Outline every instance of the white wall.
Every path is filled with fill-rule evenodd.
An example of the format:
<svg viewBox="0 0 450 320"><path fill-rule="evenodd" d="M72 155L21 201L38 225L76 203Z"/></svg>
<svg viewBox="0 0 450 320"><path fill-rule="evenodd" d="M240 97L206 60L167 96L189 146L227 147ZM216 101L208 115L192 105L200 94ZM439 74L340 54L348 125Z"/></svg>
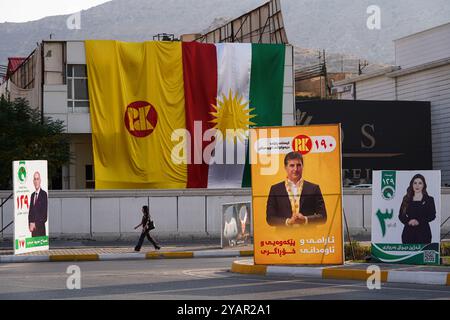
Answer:
<svg viewBox="0 0 450 320"><path fill-rule="evenodd" d="M289 45L286 48L285 65L285 69L284 76L285 74L283 93L283 107L282 126L293 126L295 123L294 119L295 101L294 97L295 87L294 77L293 54L293 46Z"/></svg>
<svg viewBox="0 0 450 320"><path fill-rule="evenodd" d="M64 66L64 43L59 41L46 41L43 43L44 69L44 84L49 85L59 85L63 84Z"/></svg>
<svg viewBox="0 0 450 320"><path fill-rule="evenodd" d="M150 205L150 213L157 227L154 233L158 239L204 239L209 238L220 239L222 204L236 202L244 202L251 201L251 189L234 189L232 190L164 190L130 191L50 191L49 200L49 226L52 238L70 239L135 239L140 231L133 228L140 223L142 216L141 209L142 205ZM371 217L371 190L364 190L344 189L343 205L350 231L353 236L361 236L366 239L370 239ZM441 211L442 223L450 216L450 188L442 188L442 206ZM10 199L5 206L0 210L2 227L7 225L13 218L12 203ZM8 239L13 238L13 226L9 226L0 237ZM441 229L442 235L450 230L450 220ZM0 199L6 199L9 194L3 190L0 194Z"/></svg>
<svg viewBox="0 0 450 320"><path fill-rule="evenodd" d="M67 132L68 127L67 100L67 86L61 84L59 85L44 85L43 94L44 115L51 118L55 120L62 120Z"/></svg>
<svg viewBox="0 0 450 320"><path fill-rule="evenodd" d="M380 76L360 81L356 83L356 100L396 100L395 91L395 79L389 78L385 76Z"/></svg>
<svg viewBox="0 0 450 320"><path fill-rule="evenodd" d="M110 234L120 234L121 229L120 222L120 198L91 198L91 228L93 237L95 238Z"/></svg>
<svg viewBox="0 0 450 320"><path fill-rule="evenodd" d="M178 197L178 232L182 235L201 236L202 234L206 234L206 198L201 196L186 196L184 197Z"/></svg>
<svg viewBox="0 0 450 320"><path fill-rule="evenodd" d="M85 48L84 41L67 41L67 64L86 64Z"/></svg>
<svg viewBox="0 0 450 320"><path fill-rule="evenodd" d="M62 205L61 218L62 222L61 235L70 237L71 236L86 237L91 235L91 198L87 197L74 198L72 197L62 197Z"/></svg>
<svg viewBox="0 0 450 320"><path fill-rule="evenodd" d="M397 92L398 100L406 100L427 101L431 101L431 121L432 141L433 163L433 170L442 170L442 181L445 183L450 183L450 63L443 66L409 74L397 78ZM450 44L450 34L448 41Z"/></svg>
<svg viewBox="0 0 450 320"><path fill-rule="evenodd" d="M170 235L178 235L178 220L177 207L178 209L177 197L171 197L154 197L148 198L148 202L150 207L150 214L154 221L159 234L163 236L170 237ZM141 212L141 208L130 213L130 221L137 221L136 225L140 223L141 215L137 214Z"/></svg>
<svg viewBox="0 0 450 320"><path fill-rule="evenodd" d="M343 206L344 210L349 226L350 231L352 234L356 233L360 233L361 229L363 229L363 214L357 214L363 212L363 206L362 197L365 195L348 195L343 198Z"/></svg>
<svg viewBox="0 0 450 320"><path fill-rule="evenodd" d="M446 58L450 57L450 23L444 25L402 38L394 41L395 45L396 65L400 65L403 69Z"/></svg>
<svg viewBox="0 0 450 320"><path fill-rule="evenodd" d="M48 205L48 211L51 213L48 218L49 232L52 236L58 237L61 236L62 232L62 214L63 210L62 203L62 198L49 198Z"/></svg>

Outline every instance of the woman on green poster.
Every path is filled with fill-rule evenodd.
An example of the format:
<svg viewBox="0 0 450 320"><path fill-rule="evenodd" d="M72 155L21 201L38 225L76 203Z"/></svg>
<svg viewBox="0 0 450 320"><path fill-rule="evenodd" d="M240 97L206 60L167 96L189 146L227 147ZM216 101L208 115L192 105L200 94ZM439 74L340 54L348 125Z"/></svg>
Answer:
<svg viewBox="0 0 450 320"><path fill-rule="evenodd" d="M399 216L400 221L405 225L402 234L402 244L429 244L432 240L432 235L429 223L436 218L436 211L434 198L428 195L427 190L427 185L424 176L420 174L416 174L411 180L406 194L403 199L400 209Z"/></svg>

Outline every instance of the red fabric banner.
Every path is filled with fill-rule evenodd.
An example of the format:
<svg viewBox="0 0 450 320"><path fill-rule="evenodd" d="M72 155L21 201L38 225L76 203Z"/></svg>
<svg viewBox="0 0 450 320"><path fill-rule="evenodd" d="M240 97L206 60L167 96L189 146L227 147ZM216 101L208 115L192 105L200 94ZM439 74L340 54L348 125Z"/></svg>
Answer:
<svg viewBox="0 0 450 320"><path fill-rule="evenodd" d="M215 44L204 44L193 42L182 42L183 62L183 72L185 93L186 119L186 129L190 132L191 138L190 154L188 168L188 177L187 188L206 188L208 183L208 166L203 160L203 149L212 142L205 142L199 143L202 139L204 132L213 127L211 114L214 110L212 105L216 104L217 90L217 56ZM202 123L197 123L197 130L195 130L195 124L196 120Z"/></svg>

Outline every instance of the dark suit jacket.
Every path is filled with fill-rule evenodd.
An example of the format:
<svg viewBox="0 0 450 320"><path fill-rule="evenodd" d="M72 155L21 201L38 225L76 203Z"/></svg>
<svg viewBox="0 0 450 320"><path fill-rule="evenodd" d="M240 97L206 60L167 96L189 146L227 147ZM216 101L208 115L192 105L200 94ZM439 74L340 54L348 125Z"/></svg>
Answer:
<svg viewBox="0 0 450 320"><path fill-rule="evenodd" d="M36 229L32 233L32 237L46 236L45 224L47 220L48 197L46 192L41 189L38 198L35 205L34 200L36 193L37 192L33 192L31 196L31 202L30 206L28 219L30 223L35 223Z"/></svg>
<svg viewBox="0 0 450 320"><path fill-rule="evenodd" d="M432 242L432 232L429 223L436 218L436 211L435 202L433 197L424 195L422 201L411 201L409 202L405 212L399 212L399 220L405 225L402 234L402 244L427 244ZM411 219L415 219L419 222L419 226L408 226Z"/></svg>
<svg viewBox="0 0 450 320"><path fill-rule="evenodd" d="M302 192L300 199L300 213L308 217L308 224L312 224L325 223L327 219L326 209L323 197L319 186L304 180ZM287 218L291 218L292 214L291 204L286 189L284 181L272 186L269 195L267 203L266 219L268 224L272 226L284 226Z"/></svg>

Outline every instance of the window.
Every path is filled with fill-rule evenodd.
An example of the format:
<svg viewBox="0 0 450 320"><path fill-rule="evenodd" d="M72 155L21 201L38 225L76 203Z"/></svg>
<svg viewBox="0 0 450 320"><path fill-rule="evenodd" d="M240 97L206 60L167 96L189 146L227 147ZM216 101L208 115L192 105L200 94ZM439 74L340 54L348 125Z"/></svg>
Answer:
<svg viewBox="0 0 450 320"><path fill-rule="evenodd" d="M95 187L95 181L94 176L93 165L86 165L85 168L85 175L86 185L85 183L86 189L94 189Z"/></svg>
<svg viewBox="0 0 450 320"><path fill-rule="evenodd" d="M85 65L67 65L67 89L68 95L67 99L68 109L69 112L78 113L84 113L89 112L89 104L87 72Z"/></svg>
<svg viewBox="0 0 450 320"><path fill-rule="evenodd" d="M62 167L59 167L55 172L53 176L51 177L49 176L50 179L48 180L51 180L51 188L49 185L49 189L52 190L62 190L63 188L63 184Z"/></svg>

